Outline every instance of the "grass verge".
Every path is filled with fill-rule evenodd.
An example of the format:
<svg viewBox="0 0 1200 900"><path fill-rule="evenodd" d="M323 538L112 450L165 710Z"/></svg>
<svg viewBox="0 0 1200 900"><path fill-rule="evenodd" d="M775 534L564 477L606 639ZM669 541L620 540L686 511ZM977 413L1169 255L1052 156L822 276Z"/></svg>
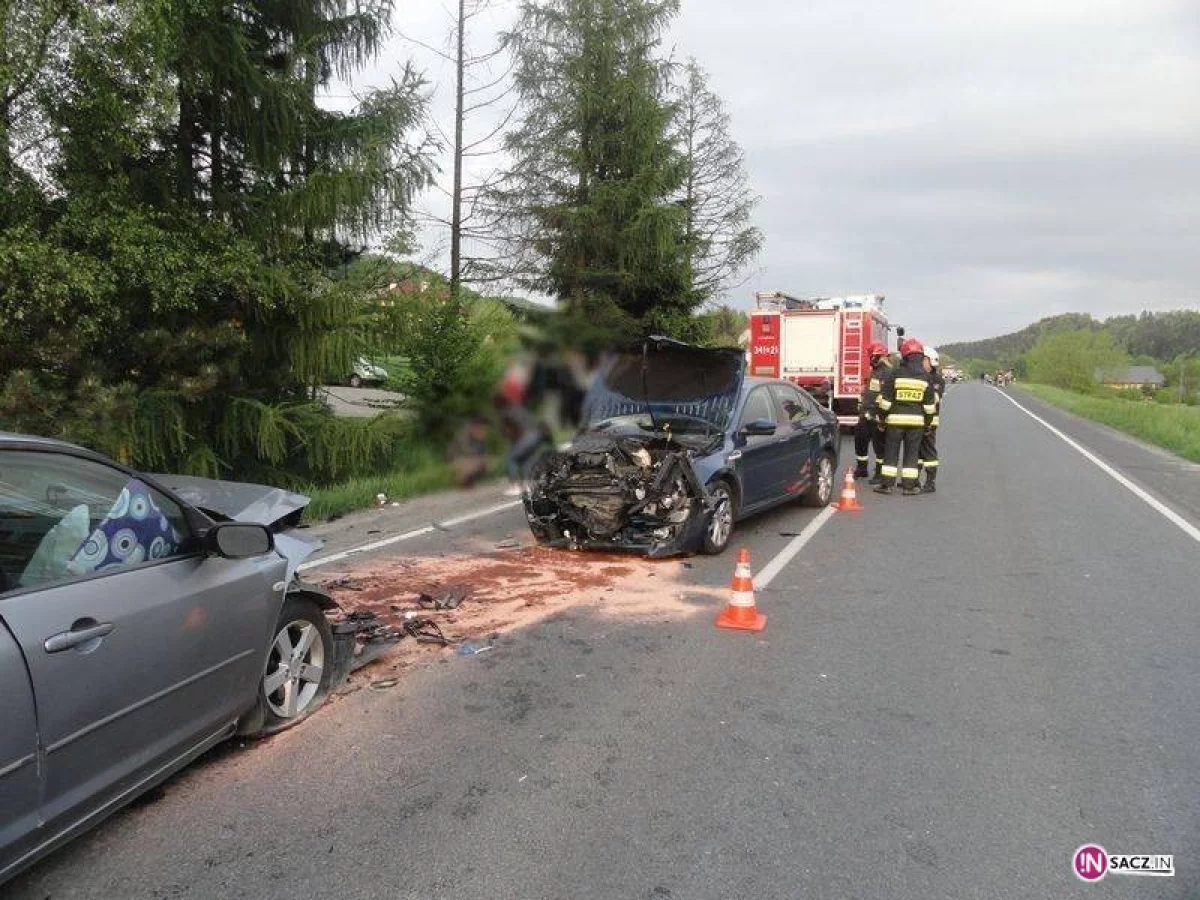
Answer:
<svg viewBox="0 0 1200 900"><path fill-rule="evenodd" d="M325 521L336 516L373 507L378 494L384 493L390 501L407 499L454 487L453 471L444 458L432 452L418 452L407 458L403 468L389 472L352 478L335 484L303 488L300 492L309 496L311 501L305 512L306 521Z"/></svg>
<svg viewBox="0 0 1200 900"><path fill-rule="evenodd" d="M308 522L321 522L350 513L373 508L379 493L385 494L389 502L409 499L455 488L455 478L453 470L445 460L431 452L423 452L411 457L403 469L377 475L357 477L331 485L302 487L299 492L310 497L310 504L305 509L304 520ZM484 480L504 477L504 458L502 454L492 458L489 473Z"/></svg>
<svg viewBox="0 0 1200 900"><path fill-rule="evenodd" d="M1195 462L1200 463L1200 408L1181 405L1161 405L1157 403L1087 395L1048 386L1024 383L1018 386L1040 399L1080 416L1109 426Z"/></svg>

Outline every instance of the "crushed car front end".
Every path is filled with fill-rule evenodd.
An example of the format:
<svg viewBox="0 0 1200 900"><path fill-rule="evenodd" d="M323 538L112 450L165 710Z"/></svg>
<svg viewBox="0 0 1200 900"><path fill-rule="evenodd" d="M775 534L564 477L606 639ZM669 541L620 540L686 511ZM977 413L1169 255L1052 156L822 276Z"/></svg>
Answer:
<svg viewBox="0 0 1200 900"><path fill-rule="evenodd" d="M657 557L699 552L716 505L706 486L713 462L726 441L726 428L741 389L745 363L742 351L696 348L658 337L614 354L601 369L584 405L584 428L567 449L546 456L528 475L524 504L531 531L541 544L559 547L629 551Z"/></svg>
<svg viewBox="0 0 1200 900"><path fill-rule="evenodd" d="M608 437L585 433L567 451L553 454L535 469L524 505L532 532L541 543L561 547L634 551L655 557L694 552L701 546L711 510L706 490L697 475L688 450L676 442L633 435Z"/></svg>

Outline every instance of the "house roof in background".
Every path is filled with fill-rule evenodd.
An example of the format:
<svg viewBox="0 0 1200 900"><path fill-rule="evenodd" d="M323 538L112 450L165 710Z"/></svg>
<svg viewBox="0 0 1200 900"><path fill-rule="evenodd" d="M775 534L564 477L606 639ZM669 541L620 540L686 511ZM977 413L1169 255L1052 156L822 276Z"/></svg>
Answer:
<svg viewBox="0 0 1200 900"><path fill-rule="evenodd" d="M1102 383L1115 384L1152 384L1163 385L1167 379L1153 366L1132 366L1130 367L1120 367L1100 368L1096 370L1096 379Z"/></svg>

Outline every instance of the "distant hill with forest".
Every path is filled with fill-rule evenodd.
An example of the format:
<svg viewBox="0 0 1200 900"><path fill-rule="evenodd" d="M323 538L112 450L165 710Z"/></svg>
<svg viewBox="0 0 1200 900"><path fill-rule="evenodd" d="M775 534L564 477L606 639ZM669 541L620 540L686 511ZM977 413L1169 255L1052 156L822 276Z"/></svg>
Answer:
<svg viewBox="0 0 1200 900"><path fill-rule="evenodd" d="M975 360L1010 365L1034 347L1043 337L1058 332L1083 331L1108 333L1116 346L1133 358L1147 357L1166 362L1184 353L1200 351L1200 310L1179 310L1166 312L1148 312L1099 320L1086 313L1070 313L1042 319L1019 331L987 339L941 345L940 351L957 360Z"/></svg>

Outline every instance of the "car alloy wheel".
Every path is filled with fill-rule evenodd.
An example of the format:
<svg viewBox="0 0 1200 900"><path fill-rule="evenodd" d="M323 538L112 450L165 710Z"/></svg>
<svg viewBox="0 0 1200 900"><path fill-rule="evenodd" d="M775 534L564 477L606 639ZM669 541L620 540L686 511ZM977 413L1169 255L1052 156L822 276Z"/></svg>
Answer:
<svg viewBox="0 0 1200 900"><path fill-rule="evenodd" d="M818 497L820 505L825 505L830 502L833 494L835 476L832 460L827 456L823 455L819 460L817 477Z"/></svg>
<svg viewBox="0 0 1200 900"><path fill-rule="evenodd" d="M816 474L809 489L803 497L804 504L809 506L820 507L828 505L831 501L834 491L835 473L833 460L828 453L824 453L818 458Z"/></svg>
<svg viewBox="0 0 1200 900"><path fill-rule="evenodd" d="M322 693L325 669L327 664L326 643L317 626L306 619L298 618L288 622L280 628L273 642L263 683L263 695L270 711L277 720L286 721L298 719L316 706L315 702Z"/></svg>
<svg viewBox="0 0 1200 900"><path fill-rule="evenodd" d="M733 500L728 486L723 482L718 482L708 488L714 507L707 530L705 544L705 552L712 554L718 554L727 546L733 530L734 518Z"/></svg>

